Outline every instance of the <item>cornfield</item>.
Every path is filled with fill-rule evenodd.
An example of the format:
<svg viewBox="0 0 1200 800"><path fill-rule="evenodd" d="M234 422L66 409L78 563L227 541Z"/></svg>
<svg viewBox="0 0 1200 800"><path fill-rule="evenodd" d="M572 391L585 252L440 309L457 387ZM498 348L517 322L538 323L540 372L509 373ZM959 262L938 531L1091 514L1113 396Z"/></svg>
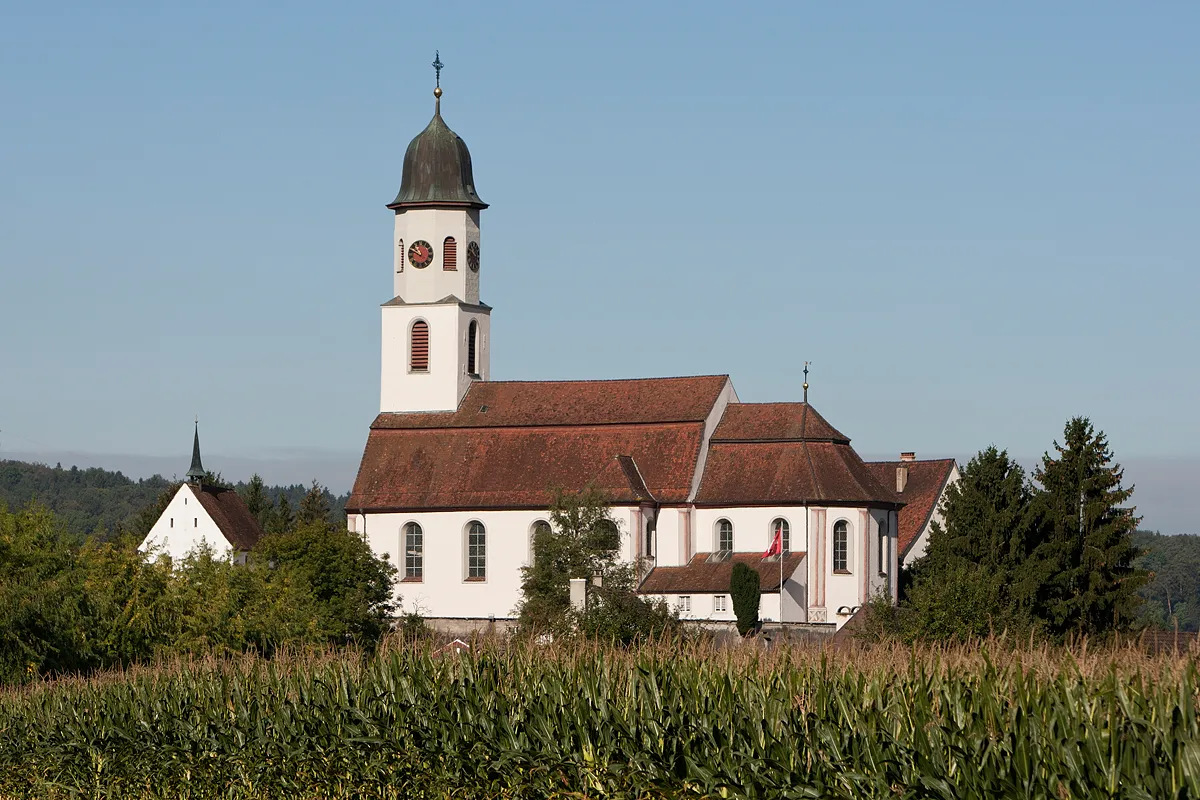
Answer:
<svg viewBox="0 0 1200 800"><path fill-rule="evenodd" d="M1191 658L1147 658L1135 654L1005 650L915 651L891 648L838 652L796 648L771 651L654 645L629 652L591 645L573 649L484 642L468 655L439 653L429 648L397 647L369 659L334 655L180 663L80 679L51 681L0 693L0 796L17 798L443 798L642 797L919 798L1200 798L1200 730L1197 717L1197 667Z"/></svg>

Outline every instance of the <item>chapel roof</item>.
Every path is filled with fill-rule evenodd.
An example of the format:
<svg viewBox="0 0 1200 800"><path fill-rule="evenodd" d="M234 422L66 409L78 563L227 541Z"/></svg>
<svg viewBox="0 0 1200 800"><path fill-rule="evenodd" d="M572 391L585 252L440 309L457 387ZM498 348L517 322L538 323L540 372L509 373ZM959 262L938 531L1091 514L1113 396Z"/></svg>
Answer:
<svg viewBox="0 0 1200 800"><path fill-rule="evenodd" d="M945 486L956 466L956 460L950 459L870 462L866 465L876 476L880 483L893 489L893 495L906 505L898 513L898 553L903 558L932 517ZM896 470L900 467L905 467L909 470L904 492L894 493Z"/></svg>
<svg viewBox="0 0 1200 800"><path fill-rule="evenodd" d="M696 553L685 566L658 566L652 569L637 590L644 594L728 593L734 565L741 562L759 572L761 592L778 592L780 585L780 564L778 558L766 559L758 552L735 552L728 559L715 563L709 563L710 553ZM800 566L805 554L801 552L790 552L783 555L782 572L785 579L791 576Z"/></svg>
<svg viewBox="0 0 1200 800"><path fill-rule="evenodd" d="M849 441L807 403L730 404L712 435L704 470L695 503L712 506L820 504L856 504L897 506L903 502L879 480L850 446Z"/></svg>
<svg viewBox="0 0 1200 800"><path fill-rule="evenodd" d="M401 186L396 197L388 207L397 210L413 207L462 207L483 209L487 207L476 192L470 153L464 141L447 126L440 113L440 92L434 116L424 130L410 141L404 157Z"/></svg>
<svg viewBox="0 0 1200 800"><path fill-rule="evenodd" d="M199 487L190 487L206 512L212 519L228 542L235 550L244 551L252 549L265 534L256 518L249 510L235 490L221 487L209 486Z"/></svg>

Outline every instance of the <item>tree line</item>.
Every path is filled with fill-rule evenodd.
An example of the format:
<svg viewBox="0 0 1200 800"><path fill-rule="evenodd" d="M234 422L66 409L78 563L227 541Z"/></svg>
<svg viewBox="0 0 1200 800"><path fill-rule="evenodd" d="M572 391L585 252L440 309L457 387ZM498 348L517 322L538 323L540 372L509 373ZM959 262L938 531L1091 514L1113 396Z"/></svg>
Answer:
<svg viewBox="0 0 1200 800"><path fill-rule="evenodd" d="M60 463L54 466L0 459L0 500L10 508L23 508L35 500L62 519L66 530L77 536L111 539L123 534L145 534L147 509L152 509L162 493L179 483L160 475L134 480L120 472L96 468L63 467ZM301 484L267 486L257 475L249 481L221 482L245 493L257 479L260 493L277 505L281 495L292 509L296 509L311 487ZM330 511L330 521L337 522L344 518L344 506L349 494L336 495L323 488Z"/></svg>

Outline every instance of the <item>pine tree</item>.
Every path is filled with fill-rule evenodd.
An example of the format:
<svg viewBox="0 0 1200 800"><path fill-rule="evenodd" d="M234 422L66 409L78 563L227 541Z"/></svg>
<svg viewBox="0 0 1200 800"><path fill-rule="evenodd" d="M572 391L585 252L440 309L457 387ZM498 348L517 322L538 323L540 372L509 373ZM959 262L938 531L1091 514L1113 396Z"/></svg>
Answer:
<svg viewBox="0 0 1200 800"><path fill-rule="evenodd" d="M269 515L267 533L278 534L289 532L294 527L295 519L289 502L285 494L281 492L278 495L276 504Z"/></svg>
<svg viewBox="0 0 1200 800"><path fill-rule="evenodd" d="M248 509L258 520L264 531L268 525L268 520L273 507L266 495L264 482L260 475L255 473L242 491L242 498Z"/></svg>
<svg viewBox="0 0 1200 800"><path fill-rule="evenodd" d="M1138 553L1132 537L1139 520L1133 507L1125 507L1134 489L1122 487L1123 471L1114 461L1105 434L1095 431L1088 418L1076 417L1066 423L1062 445L1055 441L1056 457L1046 453L1036 477L1042 488L1039 499L1045 518L1045 537L1034 554L1048 574L1040 589L1042 612L1056 634L1094 634L1127 628L1134 621L1141 598L1137 592L1147 579L1146 573L1132 566Z"/></svg>
<svg viewBox="0 0 1200 800"><path fill-rule="evenodd" d="M330 512L330 506L326 496L326 490L314 479L309 489L300 504L296 522L300 525L308 525L319 522L328 524Z"/></svg>
<svg viewBox="0 0 1200 800"><path fill-rule="evenodd" d="M943 523L934 522L925 555L911 570L911 584L904 593L902 615L892 615L907 627L897 632L909 638L968 639L1003 631L1022 633L1037 626L1034 599L1037 594L1037 577L1031 572L1028 557L1037 539L1037 519L1034 507L1034 494L1024 470L1004 452L993 446L979 452L963 469L959 480L948 488L942 509Z"/></svg>

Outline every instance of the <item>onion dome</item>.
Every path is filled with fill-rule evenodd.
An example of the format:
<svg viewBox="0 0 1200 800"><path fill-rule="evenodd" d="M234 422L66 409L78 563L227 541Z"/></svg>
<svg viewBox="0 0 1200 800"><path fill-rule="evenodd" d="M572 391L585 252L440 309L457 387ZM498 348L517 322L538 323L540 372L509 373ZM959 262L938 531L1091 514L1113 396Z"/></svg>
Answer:
<svg viewBox="0 0 1200 800"><path fill-rule="evenodd" d="M401 187L395 199L387 208L398 210L416 207L445 206L449 207L486 208L487 204L482 201L475 190L470 153L464 141L447 126L440 114L441 89L435 89L435 114L427 127L410 142L404 157Z"/></svg>

